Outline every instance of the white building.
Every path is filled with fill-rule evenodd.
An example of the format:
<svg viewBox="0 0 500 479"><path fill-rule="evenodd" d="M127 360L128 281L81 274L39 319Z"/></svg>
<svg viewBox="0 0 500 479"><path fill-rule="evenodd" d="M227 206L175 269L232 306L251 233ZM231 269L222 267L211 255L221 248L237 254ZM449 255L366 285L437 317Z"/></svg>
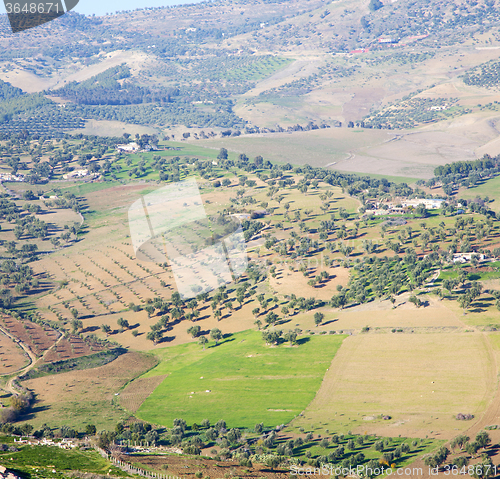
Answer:
<svg viewBox="0 0 500 479"><path fill-rule="evenodd" d="M80 170L76 170L64 175L63 176L64 179L68 179L78 177L84 177L88 175L89 173L88 169L82 169Z"/></svg>
<svg viewBox="0 0 500 479"><path fill-rule="evenodd" d="M22 176L18 176L8 173L0 173L0 181L22 182L24 181L24 178Z"/></svg>
<svg viewBox="0 0 500 479"><path fill-rule="evenodd" d="M481 254L473 252L471 253L454 253L453 256L453 262L456 263L460 263L462 264L470 262L472 258L472 256L476 256L482 262L485 258L484 254Z"/></svg>
<svg viewBox="0 0 500 479"><path fill-rule="evenodd" d="M135 142L131 142L133 143L123 144L121 144L117 145L117 149L120 151L129 152L134 152L139 150L140 149L139 145Z"/></svg>
<svg viewBox="0 0 500 479"><path fill-rule="evenodd" d="M400 204L404 207L411 207L415 208L422 204L424 205L426 209L440 209L445 200L441 199L430 199L416 199L401 201Z"/></svg>

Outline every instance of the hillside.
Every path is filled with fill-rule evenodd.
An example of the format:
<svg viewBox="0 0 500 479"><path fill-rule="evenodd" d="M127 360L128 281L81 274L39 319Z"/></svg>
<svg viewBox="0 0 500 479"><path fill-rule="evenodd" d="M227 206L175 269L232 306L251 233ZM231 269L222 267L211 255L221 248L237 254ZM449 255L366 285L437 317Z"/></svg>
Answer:
<svg viewBox="0 0 500 479"><path fill-rule="evenodd" d="M49 101L41 105L35 96L29 106L13 104L8 106L1 130L25 129L29 118L43 117L54 134L79 126L81 120L113 121L119 124L146 125L159 131L184 132L186 128L230 129L230 134L282 131L359 123L367 127L415 128L426 122L446 120L447 116L440 113L422 116L421 105L417 104L414 121L385 123L377 119L387 111L380 109L409 95L429 96L427 90L443 84L446 91L432 106L441 107L449 98L456 103L454 118L477 113L477 106L494 94L477 81L476 69L497 58L498 0L451 3L433 0L424 5L408 0L373 5L364 0L308 1L306 5L298 1L273 2L247 1L201 3L171 8L155 8L123 12L102 17L85 17L73 12L52 23L16 35L8 34L5 17L0 24L0 78L29 93L44 92ZM117 67L128 69L127 77L103 86L101 76L109 77ZM374 117L361 123L369 113ZM47 130L41 121L39 131ZM478 101L469 106L471 97Z"/></svg>
<svg viewBox="0 0 500 479"><path fill-rule="evenodd" d="M429 467L441 468L441 477L462 473L486 478L481 468L500 461L500 159L499 0L306 0L219 0L169 8L147 8L98 17L71 13L41 27L11 35L4 17L0 18L0 371L0 466L7 465L19 476L40 479L124 477L284 479L314 468L332 468L330 477L348 477L333 470L362 466L364 477L385 477L408 466L427 466L404 474L410 478L437 477Z"/></svg>

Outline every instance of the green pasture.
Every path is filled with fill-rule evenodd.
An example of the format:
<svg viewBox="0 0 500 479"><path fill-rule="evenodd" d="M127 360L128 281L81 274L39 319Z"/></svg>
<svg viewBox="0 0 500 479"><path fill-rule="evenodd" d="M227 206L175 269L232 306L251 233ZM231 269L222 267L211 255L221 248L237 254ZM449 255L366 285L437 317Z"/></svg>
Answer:
<svg viewBox="0 0 500 479"><path fill-rule="evenodd" d="M363 444L356 443L356 439L360 436L346 434L342 438L337 444L331 444L324 448L320 443L320 439L305 445L300 449L309 450L312 458L318 458L322 456L328 456L338 445L342 445L346 450L347 454L353 455L361 453L365 456L365 461L374 460L379 460L383 453L392 452L404 443L410 445L410 451L407 453L403 453L399 459L392 461L399 467L404 467L410 464L414 461L416 456L430 453L446 442L438 439L415 439L400 437L387 438L388 444L385 446L383 451L377 451L374 446L382 438L375 436L363 436ZM347 446L349 440L355 441L354 449L349 450Z"/></svg>
<svg viewBox="0 0 500 479"><path fill-rule="evenodd" d="M287 66L295 60L281 57L268 57L266 58L260 58L255 61L250 62L246 65L242 65L236 68L226 70L221 73L221 77L229 80L252 81L264 79L270 76L279 70Z"/></svg>
<svg viewBox="0 0 500 479"><path fill-rule="evenodd" d="M481 280L481 281L500 278L500 261L496 261L478 265L478 267L487 267L497 269L494 271L484 271L470 272L466 278L470 281L476 281ZM454 279L458 278L458 269L462 269L467 267L471 267L471 264L459 265L458 268L448 267L442 270L437 281L441 281L445 279Z"/></svg>
<svg viewBox="0 0 500 479"><path fill-rule="evenodd" d="M253 427L257 423L263 422L267 426L273 426L288 422L301 412L312 400L320 386L324 375L345 336L319 336L300 338L297 346L291 347L286 343L276 346L267 346L258 331L245 331L226 338L216 347L212 341L206 351L195 342L163 349L156 351L163 361L143 377L147 377L168 374L168 376L146 400L137 413L138 417L149 422L171 427L174 419L180 417L186 420L188 424L199 423L206 417L213 423L223 418L230 427Z"/></svg>
<svg viewBox="0 0 500 479"><path fill-rule="evenodd" d="M488 206L494 210L498 210L500 207L500 175L493 178L485 181L478 186L471 188L461 189L458 195L457 194L458 198L462 198L468 200L476 198L477 195L482 198L489 197L490 200L495 200Z"/></svg>
<svg viewBox="0 0 500 479"><path fill-rule="evenodd" d="M87 473L100 474L106 474L110 473L114 476L129 477L126 473L111 465L94 450L84 451L78 450L65 450L52 446L23 446L18 452L0 452L0 461L11 469L24 473L25 477L38 478L48 478L52 479L62 477L67 477L66 472L76 470Z"/></svg>
<svg viewBox="0 0 500 479"><path fill-rule="evenodd" d="M363 177L365 176L376 179L385 179L389 181L389 182L400 183L405 183L409 185L414 185L419 178L410 177L396 176L381 175L379 174L367 173L359 172L361 173L356 173Z"/></svg>

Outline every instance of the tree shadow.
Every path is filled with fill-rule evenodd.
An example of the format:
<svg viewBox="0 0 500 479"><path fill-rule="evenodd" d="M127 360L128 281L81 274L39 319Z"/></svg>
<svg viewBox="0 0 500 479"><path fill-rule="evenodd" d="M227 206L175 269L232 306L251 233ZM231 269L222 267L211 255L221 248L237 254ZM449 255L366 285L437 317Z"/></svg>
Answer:
<svg viewBox="0 0 500 479"><path fill-rule="evenodd" d="M468 310L468 312L479 313L486 311L486 308L485 308L483 303L478 303L480 304L474 304L474 306Z"/></svg>
<svg viewBox="0 0 500 479"><path fill-rule="evenodd" d="M276 320L275 325L281 325L289 323L291 320L291 318L286 318L288 319L283 319L279 321L277 321Z"/></svg>
<svg viewBox="0 0 500 479"><path fill-rule="evenodd" d="M225 339L220 341L216 344L210 346L209 345L207 349L210 348L214 348L226 343L230 342L235 341L235 338L228 338L230 339Z"/></svg>
<svg viewBox="0 0 500 479"><path fill-rule="evenodd" d="M98 326L89 326L87 327L82 329L82 333L91 332L93 332L100 329Z"/></svg>
<svg viewBox="0 0 500 479"><path fill-rule="evenodd" d="M322 323L322 326L326 326L327 325L338 321L340 319L336 318L338 319L333 319L326 322Z"/></svg>
<svg viewBox="0 0 500 479"><path fill-rule="evenodd" d="M163 343L168 343L173 341L174 339L175 341L176 336L166 336L162 338L158 341L158 344Z"/></svg>
<svg viewBox="0 0 500 479"><path fill-rule="evenodd" d="M33 420L35 419L38 413L46 411L52 408L51 407L50 405L41 405L39 406L35 406L33 407L28 411L20 416L18 420L26 421Z"/></svg>
<svg viewBox="0 0 500 479"><path fill-rule="evenodd" d="M310 341L310 337L304 337L299 339L298 339L294 342L299 345L302 345Z"/></svg>

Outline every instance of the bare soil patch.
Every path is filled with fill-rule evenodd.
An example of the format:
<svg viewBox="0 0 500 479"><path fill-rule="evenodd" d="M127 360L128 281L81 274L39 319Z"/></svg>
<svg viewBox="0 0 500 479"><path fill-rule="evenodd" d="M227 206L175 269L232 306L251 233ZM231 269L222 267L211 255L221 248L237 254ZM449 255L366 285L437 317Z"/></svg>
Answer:
<svg viewBox="0 0 500 479"><path fill-rule="evenodd" d="M156 388L168 375L160 375L162 376L157 376L145 378L140 378L127 385L124 390L120 394L120 404L126 409L134 413L138 410L141 405Z"/></svg>
<svg viewBox="0 0 500 479"><path fill-rule="evenodd" d="M19 370L28 364L29 359L19 346L8 337L0 332L0 374L8 374Z"/></svg>
<svg viewBox="0 0 500 479"><path fill-rule="evenodd" d="M308 285L308 281L321 273L322 269L311 269L308 276L304 276L301 272L292 272L287 268L277 270L277 274L275 278L270 278L270 286L276 292L283 295L288 295L294 292L297 296L308 297L313 297L323 300L330 300L333 295L338 293L336 287L339 285L346 287L349 280L349 271L347 268L338 267L334 268L325 268L331 277L314 286Z"/></svg>
<svg viewBox="0 0 500 479"><path fill-rule="evenodd" d="M22 321L3 314L0 318L0 324L7 331L28 346L32 350L35 355L40 356L56 342L60 335L59 332L51 328L27 321Z"/></svg>
<svg viewBox="0 0 500 479"><path fill-rule="evenodd" d="M120 457L123 461L135 464L140 467L141 464L156 471L165 473L176 476L187 478L195 477L196 472L201 471L204 477L216 478L223 477L228 474L234 477L251 478L282 479L289 476L289 470L278 470L272 471L267 467L255 464L253 468L242 467L237 462L231 461L225 461L225 462L179 455L171 454L167 455L128 455ZM168 470L162 469L163 465L168 465ZM209 451L201 453L209 455Z"/></svg>
<svg viewBox="0 0 500 479"><path fill-rule="evenodd" d="M45 363L69 359L87 355L107 349L109 348L104 345L94 342L90 344L79 337L80 336L72 335L68 338L64 338L45 355L43 359Z"/></svg>
<svg viewBox="0 0 500 479"><path fill-rule="evenodd" d="M485 267L470 267L462 268L466 271L471 273L484 272L492 272L496 271L496 269L492 267L487 267L483 266Z"/></svg>

